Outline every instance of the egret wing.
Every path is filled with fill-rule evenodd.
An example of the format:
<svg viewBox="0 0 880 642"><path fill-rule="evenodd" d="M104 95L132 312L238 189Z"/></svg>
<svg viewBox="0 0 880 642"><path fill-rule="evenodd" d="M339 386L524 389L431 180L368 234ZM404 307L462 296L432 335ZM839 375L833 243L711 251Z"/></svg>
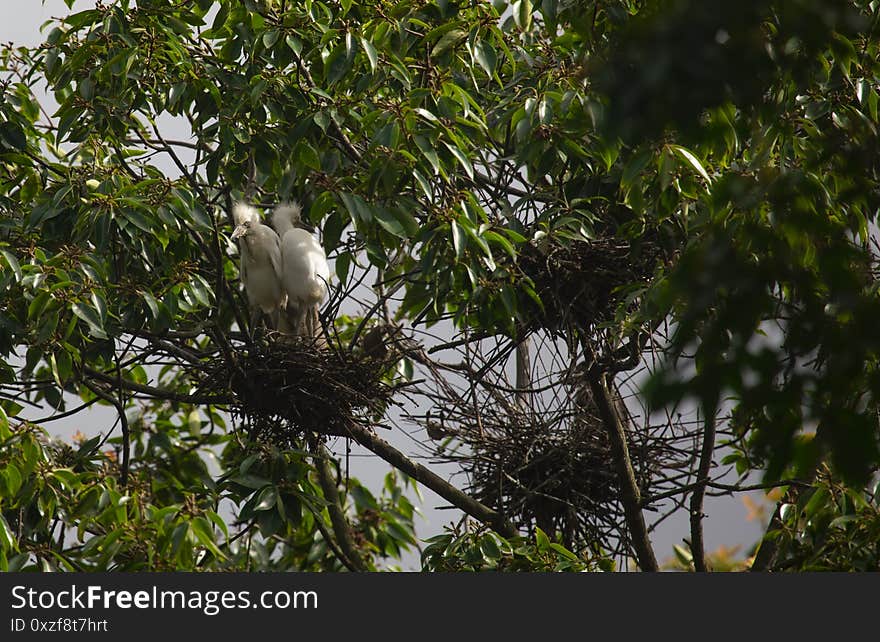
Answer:
<svg viewBox="0 0 880 642"><path fill-rule="evenodd" d="M244 243L240 242L239 246L240 258L240 283L244 286L247 282L247 251Z"/></svg>
<svg viewBox="0 0 880 642"><path fill-rule="evenodd" d="M275 274L280 281L282 277L282 263L281 242L278 234L272 232L272 248L269 253L270 262Z"/></svg>

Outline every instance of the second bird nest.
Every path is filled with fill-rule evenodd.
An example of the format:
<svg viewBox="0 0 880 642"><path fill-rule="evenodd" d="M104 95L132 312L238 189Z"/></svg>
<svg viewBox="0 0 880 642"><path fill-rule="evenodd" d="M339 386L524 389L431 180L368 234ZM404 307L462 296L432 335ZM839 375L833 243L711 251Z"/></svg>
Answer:
<svg viewBox="0 0 880 642"><path fill-rule="evenodd" d="M520 528L539 527L549 534L558 534L566 545L598 544L609 550L620 545L620 533L625 532L620 479L613 455L608 426L604 424L588 391L575 387L557 391L556 401L543 408L517 406L514 402L482 405L479 416L474 414L469 399L445 398L443 420L429 417L426 427L436 440L451 436L455 440L438 451L439 459L458 462L469 477L469 492L483 503L499 511ZM668 443L635 428L622 402L618 401L616 407L627 430L630 460L640 489L649 495L660 471L677 462L679 455Z"/></svg>
<svg viewBox="0 0 880 642"><path fill-rule="evenodd" d="M565 243L527 244L518 259L519 270L534 283L534 288L544 308L535 314L542 327L551 330L562 330L573 327L584 329L612 319L620 304L626 301L628 295L649 282L658 265L668 258L666 251L659 242L649 238L641 239L636 243L612 237L573 242Z"/></svg>

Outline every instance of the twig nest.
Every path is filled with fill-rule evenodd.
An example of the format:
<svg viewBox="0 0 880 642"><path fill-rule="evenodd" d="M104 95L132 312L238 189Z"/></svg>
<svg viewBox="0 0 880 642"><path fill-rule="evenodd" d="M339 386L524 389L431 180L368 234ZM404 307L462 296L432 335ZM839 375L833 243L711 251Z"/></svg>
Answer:
<svg viewBox="0 0 880 642"><path fill-rule="evenodd" d="M217 359L212 380L212 386L223 386L234 395L234 410L249 418L252 432L279 445L290 445L303 435L325 435L348 436L348 428L353 422L368 425L385 411L391 400L392 388L382 381L385 364L360 352L318 348L313 341L303 339L276 341L270 339L239 347L229 358Z"/></svg>
<svg viewBox="0 0 880 642"><path fill-rule="evenodd" d="M625 240L610 237L584 241L572 241L565 244L548 242L538 246L532 244L524 246L518 259L518 265L523 275L530 278L543 305L543 314L535 308L533 317L540 319L541 326L550 330L561 330L574 326L585 330L598 323L611 320L619 305L628 295L627 286L646 284L654 273L658 264L667 258L659 243L644 239L635 244ZM530 305L537 306L528 299Z"/></svg>
<svg viewBox="0 0 880 642"><path fill-rule="evenodd" d="M593 522L596 517L608 513L618 497L618 484L611 461L609 440L603 429L589 422L575 421L562 431L528 430L521 426L510 426L511 430L496 431L469 442L475 456L465 464L472 479L472 492L481 501L503 513L520 526L535 524L547 532L559 531L567 541L596 539L599 530Z"/></svg>
<svg viewBox="0 0 880 642"><path fill-rule="evenodd" d="M470 477L469 493L505 516L519 528L539 527L546 532L559 534L567 545L597 544L610 549L619 544L625 521L620 498L620 486L612 455L610 439L588 393L581 389L571 393L561 405L548 413L516 408L511 404L483 406L479 421L463 399L456 405L453 399L445 399L446 418L455 426L454 435L461 447L438 453L440 458L458 462ZM677 461L680 455L667 441L652 438L639 430L628 434L630 457L638 483L643 492L650 493L656 480L657 472Z"/></svg>

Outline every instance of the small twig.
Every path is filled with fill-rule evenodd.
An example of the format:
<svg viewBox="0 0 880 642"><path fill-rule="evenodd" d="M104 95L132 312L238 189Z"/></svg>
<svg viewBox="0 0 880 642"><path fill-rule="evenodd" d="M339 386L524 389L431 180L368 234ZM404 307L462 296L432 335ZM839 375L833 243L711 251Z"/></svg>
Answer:
<svg viewBox="0 0 880 642"><path fill-rule="evenodd" d="M128 447L128 438L129 432L128 421L125 412L124 405L115 397L107 393L88 379L84 379L83 384L98 397L115 407L122 427L123 439L123 460L120 477L120 483L124 488L127 484L128 478L128 460L129 456Z"/></svg>
<svg viewBox="0 0 880 642"><path fill-rule="evenodd" d="M137 383L126 379L121 379L121 386L131 392L139 393L153 399L160 399L188 404L221 405L231 403L233 399L227 396L205 396L197 394L190 395L180 394L175 392ZM117 385L117 378L85 366L82 371L89 376L111 385Z"/></svg>
<svg viewBox="0 0 880 642"><path fill-rule="evenodd" d="M65 412L59 413L36 419L30 420L29 421L34 424L40 424L65 418L73 415L79 413L79 412L88 408L92 405L97 402L97 399L93 399Z"/></svg>
<svg viewBox="0 0 880 642"><path fill-rule="evenodd" d="M724 484L707 480L702 480L663 492L643 498L642 505L644 507L662 500L681 495L690 493L701 485L711 488L721 490L727 493L746 492L761 490L770 490L781 487L789 486L808 487L811 485L808 481L795 479L785 479L777 482L746 485L728 484Z"/></svg>

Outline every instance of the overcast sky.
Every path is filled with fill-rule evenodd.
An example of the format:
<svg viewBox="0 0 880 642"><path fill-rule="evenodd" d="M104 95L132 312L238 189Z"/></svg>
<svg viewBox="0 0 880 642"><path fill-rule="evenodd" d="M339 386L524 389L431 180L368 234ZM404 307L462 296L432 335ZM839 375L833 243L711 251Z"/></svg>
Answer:
<svg viewBox="0 0 880 642"><path fill-rule="evenodd" d="M708 516L704 524L707 549L713 550L720 546L751 545L761 533L762 525L756 521L747 521L748 510L740 497L734 498L707 498L705 511ZM50 18L66 15L69 11L62 0L0 0L6 10L0 23L0 41L32 46L42 42L40 27ZM688 536L687 515L682 511L680 518L667 520L653 535L658 558L664 560L672 555L672 546ZM450 512L436 509L446 503L425 488L423 492L426 501L422 509L428 520L417 523L417 535L427 537L440 531L441 527L451 519ZM377 489L387 468L384 463L355 446L353 450L355 457L352 463L352 475L359 477L372 488ZM68 435L76 429L82 429L82 419L76 417L69 422L60 421L47 426L55 434ZM89 416L93 430L107 429L112 421L112 412L103 408L98 414ZM76 0L72 11L82 10L94 6L94 0ZM337 454L344 452L344 444L339 439L334 449ZM389 439L399 447L404 448L399 439ZM415 568L413 559L408 561L407 568ZM753 499L759 499L759 495L752 494Z"/></svg>

